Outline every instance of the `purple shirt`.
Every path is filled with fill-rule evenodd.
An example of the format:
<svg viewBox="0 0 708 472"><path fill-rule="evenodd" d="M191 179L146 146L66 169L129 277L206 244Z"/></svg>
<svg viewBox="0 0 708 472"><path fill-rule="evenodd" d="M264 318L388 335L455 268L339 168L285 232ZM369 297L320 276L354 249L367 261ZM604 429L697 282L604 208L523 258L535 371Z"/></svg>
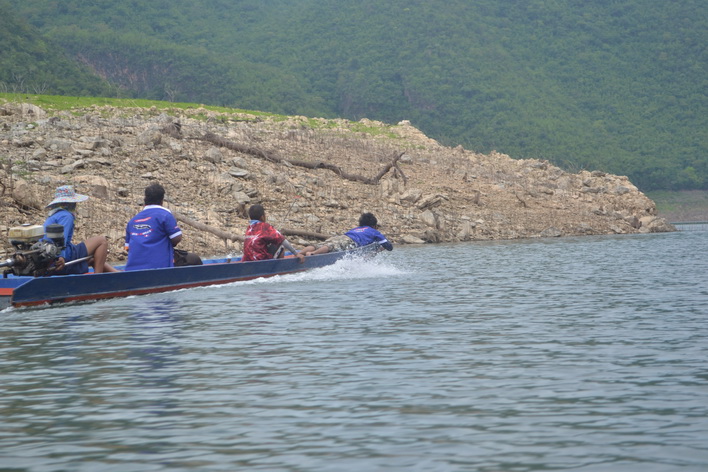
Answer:
<svg viewBox="0 0 708 472"><path fill-rule="evenodd" d="M367 226L361 226L353 229L344 234L351 239L359 246L364 246L377 241L381 246L389 251L393 249L392 244L388 241L384 235L374 228Z"/></svg>

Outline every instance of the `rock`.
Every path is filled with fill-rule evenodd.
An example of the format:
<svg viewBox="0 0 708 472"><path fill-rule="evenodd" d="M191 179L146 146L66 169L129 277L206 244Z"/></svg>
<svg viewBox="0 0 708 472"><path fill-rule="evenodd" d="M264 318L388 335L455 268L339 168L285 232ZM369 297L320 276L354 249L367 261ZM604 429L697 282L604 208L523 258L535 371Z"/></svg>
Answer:
<svg viewBox="0 0 708 472"><path fill-rule="evenodd" d="M621 186L619 186L615 187L612 192L613 193L617 195L624 195L631 192L631 191L628 187L619 185Z"/></svg>
<svg viewBox="0 0 708 472"><path fill-rule="evenodd" d="M639 229L642 225L640 220L636 216L632 215L624 219L632 228Z"/></svg>
<svg viewBox="0 0 708 472"><path fill-rule="evenodd" d="M39 187L24 180L17 180L14 184L12 195L15 200L22 203L23 205L43 210L46 204L41 197L42 193Z"/></svg>
<svg viewBox="0 0 708 472"><path fill-rule="evenodd" d="M442 202L447 200L446 196L439 194L429 195L424 196L417 202L416 207L422 210L434 208L440 205Z"/></svg>
<svg viewBox="0 0 708 472"><path fill-rule="evenodd" d="M462 241L466 241L469 240L472 233L473 224L469 220L469 218L465 217L461 223L461 228L457 235L457 238Z"/></svg>
<svg viewBox="0 0 708 472"><path fill-rule="evenodd" d="M604 193L607 191L604 187L585 187L581 189L582 194L583 193L589 193L593 194Z"/></svg>
<svg viewBox="0 0 708 472"><path fill-rule="evenodd" d="M404 234L401 239L403 243L408 244L424 244L427 242L422 239L415 236L408 234Z"/></svg>
<svg viewBox="0 0 708 472"><path fill-rule="evenodd" d="M408 189L401 195L400 200L402 202L413 204L415 203L422 197L423 191L419 189Z"/></svg>
<svg viewBox="0 0 708 472"><path fill-rule="evenodd" d="M220 149L215 147L210 147L207 151L204 156L205 160L212 163L217 164L221 163L223 160L223 155Z"/></svg>
<svg viewBox="0 0 708 472"><path fill-rule="evenodd" d="M63 152L68 151L72 149L72 141L68 139L58 138L50 138L45 142L45 147L53 151L58 152Z"/></svg>
<svg viewBox="0 0 708 472"><path fill-rule="evenodd" d="M663 218L658 217L652 215L648 216L645 216L639 219L640 223L639 231L642 233L667 232L677 230L674 226L670 224Z"/></svg>
<svg viewBox="0 0 708 472"><path fill-rule="evenodd" d="M677 231L676 227L668 222L663 218L657 217L650 223L649 227L652 233L663 232L670 232Z"/></svg>
<svg viewBox="0 0 708 472"><path fill-rule="evenodd" d="M307 228L308 227L315 227L321 220L316 215L312 214L306 214L304 218L304 222Z"/></svg>
<svg viewBox="0 0 708 472"><path fill-rule="evenodd" d="M323 203L323 205L328 208L341 209L345 209L349 207L345 204L336 200L329 200Z"/></svg>
<svg viewBox="0 0 708 472"><path fill-rule="evenodd" d="M46 158L47 156L47 151L43 148L37 148L32 154L32 158L40 161Z"/></svg>
<svg viewBox="0 0 708 472"><path fill-rule="evenodd" d="M225 173L217 175L209 174L209 181L212 186L216 188L219 194L224 195L229 194L235 191L242 191L242 185L237 183L229 174Z"/></svg>
<svg viewBox="0 0 708 472"><path fill-rule="evenodd" d="M162 134L158 131L153 129L149 129L139 134L136 140L138 144L143 145L147 145L151 147L154 147L158 145L162 142Z"/></svg>
<svg viewBox="0 0 708 472"><path fill-rule="evenodd" d="M555 227L549 227L542 231L539 235L539 237L543 238L547 238L558 237L562 236L562 231Z"/></svg>
<svg viewBox="0 0 708 472"><path fill-rule="evenodd" d="M183 149L183 145L179 142L174 140L169 140L167 144L170 149L174 152L180 154L178 153L182 153Z"/></svg>
<svg viewBox="0 0 708 472"><path fill-rule="evenodd" d="M83 168L86 163L83 159L79 159L70 164L63 166L60 172L63 174L73 173L76 169Z"/></svg>
<svg viewBox="0 0 708 472"><path fill-rule="evenodd" d="M426 242L431 243L439 243L443 241L443 237L439 231L431 230L426 230L423 235L422 239Z"/></svg>
<svg viewBox="0 0 708 472"><path fill-rule="evenodd" d="M237 168L231 168L228 172L229 175L235 178L243 179L247 179L251 177L251 173L248 171L243 169Z"/></svg>
<svg viewBox="0 0 708 472"><path fill-rule="evenodd" d="M437 228L438 224L437 219L435 215L432 211L428 210L422 212L419 217L422 222L428 226L433 228Z"/></svg>
<svg viewBox="0 0 708 472"><path fill-rule="evenodd" d="M233 201L236 203L244 204L246 203L250 203L251 199L250 198L245 192L240 191L236 191L232 193Z"/></svg>
<svg viewBox="0 0 708 472"><path fill-rule="evenodd" d="M93 185L89 193L92 197L100 198L108 201L109 197L108 187L104 185Z"/></svg>
<svg viewBox="0 0 708 472"><path fill-rule="evenodd" d="M247 160L242 157L238 156L231 159L231 165L235 167L243 169L247 169L248 165Z"/></svg>
<svg viewBox="0 0 708 472"><path fill-rule="evenodd" d="M35 105L26 103L21 103L21 111L22 115L28 117L34 121L35 120L43 118L46 116L46 112L41 108Z"/></svg>

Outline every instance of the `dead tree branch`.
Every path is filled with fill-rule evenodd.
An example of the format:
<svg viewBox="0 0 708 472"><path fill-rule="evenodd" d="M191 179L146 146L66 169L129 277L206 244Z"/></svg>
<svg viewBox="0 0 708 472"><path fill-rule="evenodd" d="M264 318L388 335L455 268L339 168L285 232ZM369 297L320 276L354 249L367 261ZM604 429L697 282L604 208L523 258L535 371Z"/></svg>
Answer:
<svg viewBox="0 0 708 472"><path fill-rule="evenodd" d="M397 165L397 162L403 154L402 152L394 158L392 162L388 164L373 178L348 173L336 165L322 162L311 162L299 160L289 160L270 152L261 149L238 144L218 136L212 133L207 133L199 139L209 142L215 145L260 158L276 163L282 163L286 161L292 165L309 169L326 169L338 174L342 179L363 183L369 185L377 185L382 177L394 166L401 174L406 181L405 176Z"/></svg>
<svg viewBox="0 0 708 472"><path fill-rule="evenodd" d="M244 235L231 233L210 226L173 211L173 213L176 219L198 230L208 232L215 235L223 240L244 242ZM300 236L315 239L324 240L330 236L328 235L320 233L300 230L287 229L283 229L279 231L286 236Z"/></svg>
<svg viewBox="0 0 708 472"><path fill-rule="evenodd" d="M179 213L172 211L176 219L192 227L202 231L208 232L215 235L223 240L236 241L244 242L244 236L227 232L207 225Z"/></svg>
<svg viewBox="0 0 708 472"><path fill-rule="evenodd" d="M281 229L280 232L285 235L292 236L299 236L314 239L325 240L329 238L330 236L322 233L306 231L302 230L286 229Z"/></svg>

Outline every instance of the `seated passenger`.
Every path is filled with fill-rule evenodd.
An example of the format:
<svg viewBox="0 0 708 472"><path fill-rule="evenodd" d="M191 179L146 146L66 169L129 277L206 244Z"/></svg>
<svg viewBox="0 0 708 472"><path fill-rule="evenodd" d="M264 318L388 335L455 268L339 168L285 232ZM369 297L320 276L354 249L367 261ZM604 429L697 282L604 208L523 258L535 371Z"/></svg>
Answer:
<svg viewBox="0 0 708 472"><path fill-rule="evenodd" d="M52 275L81 274L89 272L89 265L93 265L95 273L119 271L106 262L108 251L108 244L105 236L94 236L77 244L72 243L75 221L76 203L89 199L87 195L77 194L72 186L67 185L58 187L55 192L55 198L47 206L50 210L49 215L44 224L45 232L48 225L53 224L64 225L64 242L65 246L55 264L56 269ZM69 262L87 258L88 255L94 258L66 265Z"/></svg>
<svg viewBox="0 0 708 472"><path fill-rule="evenodd" d="M251 221L245 235L242 260L243 262L270 259L277 255L278 249L281 246L288 250L302 262L304 261L304 256L296 251L284 236L266 221L266 214L262 205L256 204L249 207L248 214Z"/></svg>
<svg viewBox="0 0 708 472"><path fill-rule="evenodd" d="M163 207L165 191L161 184L155 183L145 188L144 205L143 210L133 217L126 226L125 247L128 252L128 258L125 271L145 269L174 267L174 248L182 239L182 232L170 210Z"/></svg>
<svg viewBox="0 0 708 472"><path fill-rule="evenodd" d="M352 229L343 235L333 236L322 243L314 246L308 246L301 251L307 256L326 253L336 251L342 251L367 245L372 243L377 242L386 250L391 251L393 247L383 234L378 231L378 223L376 217L371 213L363 213L359 219L359 226Z"/></svg>

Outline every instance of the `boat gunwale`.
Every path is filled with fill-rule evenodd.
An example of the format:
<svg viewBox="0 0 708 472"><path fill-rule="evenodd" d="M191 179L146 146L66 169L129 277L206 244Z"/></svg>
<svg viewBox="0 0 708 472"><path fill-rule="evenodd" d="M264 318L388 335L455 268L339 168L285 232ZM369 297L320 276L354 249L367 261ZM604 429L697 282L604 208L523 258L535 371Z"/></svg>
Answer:
<svg viewBox="0 0 708 472"><path fill-rule="evenodd" d="M39 277L6 275L0 278L0 282L11 280L6 285L17 284L13 286L0 287L0 309L10 306L17 307L27 307L63 303L125 297L164 292L244 281L300 272L331 265L348 256L356 256L374 252L380 247L377 243L345 251L340 251L308 256L301 264L293 255L288 255L284 258L242 262L239 258L222 258L205 260L203 265L183 266L96 274L92 272L81 274L71 274L48 277ZM150 278L150 274L155 272L166 274L175 274L184 273L182 279L171 279L175 282L153 285L143 288L129 288L113 290L101 290L97 287L96 291L89 290L84 293L51 293L44 299L30 289L48 284L56 291L59 281L69 281L74 284L88 276L93 276L87 280L101 281L100 285L107 286L108 281L116 278L125 279L121 282L124 286ZM188 274L203 272L211 268L220 268L236 265L251 269L240 271L236 274L212 274L213 278L206 277L202 280L189 280ZM270 268L259 271L254 268L267 263ZM16 290L21 292L24 298L15 301ZM32 287L28 288L27 284L37 281Z"/></svg>

